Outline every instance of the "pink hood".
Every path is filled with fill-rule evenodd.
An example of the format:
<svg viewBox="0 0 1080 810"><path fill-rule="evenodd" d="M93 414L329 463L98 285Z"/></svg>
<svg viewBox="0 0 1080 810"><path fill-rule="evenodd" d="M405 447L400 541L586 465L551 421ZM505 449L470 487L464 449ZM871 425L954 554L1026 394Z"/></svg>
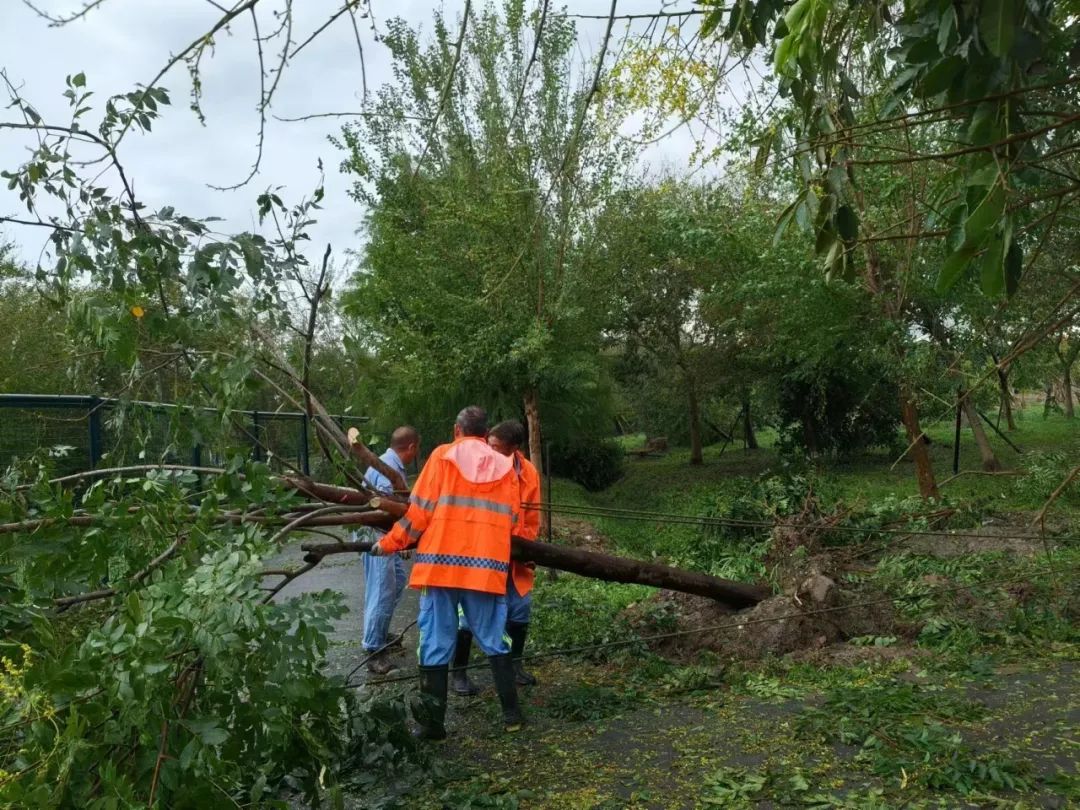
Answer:
<svg viewBox="0 0 1080 810"><path fill-rule="evenodd" d="M475 437L466 437L455 442L445 454L445 458L454 464L465 479L474 484L492 483L501 479L509 473L513 465L512 459L495 451L482 439Z"/></svg>

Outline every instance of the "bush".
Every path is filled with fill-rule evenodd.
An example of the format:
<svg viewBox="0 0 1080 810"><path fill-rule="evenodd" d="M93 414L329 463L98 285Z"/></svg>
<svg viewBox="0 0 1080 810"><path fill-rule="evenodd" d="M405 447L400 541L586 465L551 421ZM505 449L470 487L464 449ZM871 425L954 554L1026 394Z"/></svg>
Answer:
<svg viewBox="0 0 1080 810"><path fill-rule="evenodd" d="M845 455L876 447L899 451L899 416L895 383L887 370L872 363L846 362L839 360L834 364L820 364L810 369L801 369L781 377L778 395L778 407L781 425L781 450L801 448L811 455L830 453Z"/></svg>
<svg viewBox="0 0 1080 810"><path fill-rule="evenodd" d="M567 478L594 492L607 488L620 479L624 473L624 453L617 441L610 439L594 439L556 445L552 447L550 460L552 473L557 476Z"/></svg>
<svg viewBox="0 0 1080 810"><path fill-rule="evenodd" d="M748 489L730 500L720 499L706 516L733 522L706 526L703 530L707 540L736 541L749 538L768 539L772 523L781 518L797 514L802 508L807 499L820 489L820 481L809 475L790 470L780 474L764 474L752 483Z"/></svg>

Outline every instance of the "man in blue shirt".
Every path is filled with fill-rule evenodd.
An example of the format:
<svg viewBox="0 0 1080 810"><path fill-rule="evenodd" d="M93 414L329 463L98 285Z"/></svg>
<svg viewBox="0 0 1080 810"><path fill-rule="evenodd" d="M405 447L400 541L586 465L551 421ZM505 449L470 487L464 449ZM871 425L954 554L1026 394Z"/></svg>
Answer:
<svg viewBox="0 0 1080 810"><path fill-rule="evenodd" d="M376 675L384 675L396 668L390 660L386 647L392 615L403 594L408 579L401 555L376 556L363 554L365 589L363 648L371 656L367 664L368 671ZM382 461L405 477L407 467L419 454L420 438L416 429L410 426L401 426L393 431L389 447L381 457ZM371 488L379 492L389 493L393 491L392 482L373 468L368 468L364 480ZM385 532L366 527L353 537L359 538L362 532L370 532L369 539L378 540Z"/></svg>

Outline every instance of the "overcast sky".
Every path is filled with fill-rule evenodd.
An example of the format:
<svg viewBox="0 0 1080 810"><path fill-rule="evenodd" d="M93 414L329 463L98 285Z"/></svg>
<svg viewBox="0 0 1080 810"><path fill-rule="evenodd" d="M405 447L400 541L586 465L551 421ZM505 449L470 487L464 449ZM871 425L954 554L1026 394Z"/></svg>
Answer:
<svg viewBox="0 0 1080 810"><path fill-rule="evenodd" d="M363 211L345 196L348 180L336 170L342 155L326 140L342 123L341 119L322 119L300 123L269 122L261 172L248 186L232 193L210 190L206 184L228 185L244 179L256 155L259 80L248 17L235 20L230 35L219 36L214 56L202 65L205 126L186 108L190 84L182 64L161 83L172 93L173 105L151 134L126 139L121 154L139 195L152 209L167 204L188 215L223 217L222 232L255 228L254 198L268 186L284 186L287 202L311 191L318 178L317 161L321 158L326 168L327 203L313 232L312 254L320 254L328 240L338 256L361 245L356 231ZM206 0L106 0L98 10L65 27L51 27L20 0L0 0L0 65L47 120L65 117L64 76L82 71L98 100L151 80L167 59L213 25L221 13ZM284 117L360 108L361 73L349 18L343 17L298 56L286 71L272 113ZM395 15L430 30L432 9L441 6L454 19L464 2L421 0L371 0L378 25ZM294 3L296 22L294 41L301 41L339 9L341 0L303 0ZM390 77L388 52L364 31L368 87L374 89ZM26 261L36 262L46 234L39 228L7 226L0 235L17 242ZM648 161L684 167L691 142L685 135L663 143L649 152ZM25 160L26 133L0 133L0 167L12 168ZM595 52L602 34L603 21L579 22L580 51L587 56ZM609 0L572 0L574 13L606 15ZM37 6L57 15L80 7L81 0L33 0ZM657 9L663 0L620 0L619 14ZM0 191L0 214L25 214L15 196ZM271 10L280 0L265 0L262 25L264 36L272 26Z"/></svg>

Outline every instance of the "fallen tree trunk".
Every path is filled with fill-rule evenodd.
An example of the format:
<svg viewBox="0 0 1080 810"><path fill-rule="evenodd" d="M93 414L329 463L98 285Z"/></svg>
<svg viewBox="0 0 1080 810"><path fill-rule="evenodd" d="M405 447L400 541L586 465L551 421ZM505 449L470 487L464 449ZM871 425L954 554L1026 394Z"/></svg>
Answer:
<svg viewBox="0 0 1080 810"><path fill-rule="evenodd" d="M614 582L641 584L708 597L736 609L751 607L772 595L770 588L726 580L698 572L689 571L651 562L630 559L558 545L530 541L515 537L512 541L511 558L520 562L530 562L587 577ZM342 553L359 553L371 550L371 540L333 543L308 542L301 545L307 562L317 562L327 555ZM393 516L383 512L382 527L387 528L394 522ZM377 513L366 513L367 525L380 525L372 516Z"/></svg>

